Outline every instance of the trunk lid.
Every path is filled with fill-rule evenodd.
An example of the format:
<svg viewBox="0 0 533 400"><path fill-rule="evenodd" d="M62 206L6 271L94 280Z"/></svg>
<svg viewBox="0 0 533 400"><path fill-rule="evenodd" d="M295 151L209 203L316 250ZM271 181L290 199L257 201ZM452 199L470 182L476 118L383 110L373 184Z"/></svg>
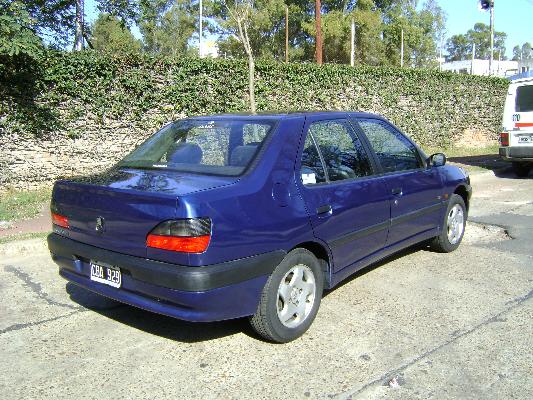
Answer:
<svg viewBox="0 0 533 400"><path fill-rule="evenodd" d="M81 242L125 254L146 257L146 236L156 225L165 220L187 217L188 210L180 210L179 197L195 192L214 188L234 183L238 179L229 177L202 176L169 171L128 169L112 169L101 174L85 177L57 181L54 187L52 198L52 208L58 213L68 217L70 228L67 230L54 226L55 231ZM102 229L96 229L98 224Z"/></svg>

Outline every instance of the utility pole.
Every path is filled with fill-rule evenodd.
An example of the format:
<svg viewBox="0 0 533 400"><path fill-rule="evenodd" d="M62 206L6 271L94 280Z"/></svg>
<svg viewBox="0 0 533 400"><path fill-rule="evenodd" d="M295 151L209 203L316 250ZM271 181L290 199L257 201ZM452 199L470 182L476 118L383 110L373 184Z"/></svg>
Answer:
<svg viewBox="0 0 533 400"><path fill-rule="evenodd" d="M473 43L472 48L472 53L471 70L471 75L474 75L474 67L475 55L476 47L475 43Z"/></svg>
<svg viewBox="0 0 533 400"><path fill-rule="evenodd" d="M321 0L315 0L315 13L316 35L316 58L317 64L322 65L322 44L321 21Z"/></svg>
<svg viewBox="0 0 533 400"><path fill-rule="evenodd" d="M285 62L288 63L289 59L288 51L289 49L289 30L288 19L289 15L288 6L286 6L285 19Z"/></svg>
<svg viewBox="0 0 533 400"><path fill-rule="evenodd" d="M401 66L403 69L404 61L404 31L402 27L401 34Z"/></svg>
<svg viewBox="0 0 533 400"><path fill-rule="evenodd" d="M199 0L199 57L203 56L202 50L203 22L203 1Z"/></svg>
<svg viewBox="0 0 533 400"><path fill-rule="evenodd" d="M494 57L494 0L491 0L490 7L490 51L489 72L489 76L493 75L492 74L492 72Z"/></svg>
<svg viewBox="0 0 533 400"><path fill-rule="evenodd" d="M355 61L355 23L353 18L352 17L351 26L351 47L350 60L350 64L353 68Z"/></svg>
<svg viewBox="0 0 533 400"><path fill-rule="evenodd" d="M489 69L489 76L492 75L492 71L494 59L494 0L480 0L479 3L480 9L484 11L489 10L490 12L490 48Z"/></svg>

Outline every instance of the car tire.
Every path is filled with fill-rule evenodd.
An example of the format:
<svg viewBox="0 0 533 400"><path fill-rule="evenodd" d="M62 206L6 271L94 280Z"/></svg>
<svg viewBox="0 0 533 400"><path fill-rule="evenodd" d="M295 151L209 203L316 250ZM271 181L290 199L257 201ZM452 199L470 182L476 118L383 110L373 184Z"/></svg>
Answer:
<svg viewBox="0 0 533 400"><path fill-rule="evenodd" d="M467 215L467 210L463 198L456 194L452 194L449 201L446 213L442 222L442 226L440 234L431 241L430 246L434 251L445 253L454 251L460 244L463 238L466 225Z"/></svg>
<svg viewBox="0 0 533 400"><path fill-rule="evenodd" d="M251 325L258 334L267 340L279 343L289 342L299 337L306 332L312 323L318 311L322 296L324 284L324 275L319 261L309 250L299 248L293 250L286 255L270 276L263 289L261 297L256 313L250 317Z"/></svg>
<svg viewBox="0 0 533 400"><path fill-rule="evenodd" d="M529 174L531 167L530 165L525 164L517 162L513 162L512 165L513 171L517 177L527 177Z"/></svg>

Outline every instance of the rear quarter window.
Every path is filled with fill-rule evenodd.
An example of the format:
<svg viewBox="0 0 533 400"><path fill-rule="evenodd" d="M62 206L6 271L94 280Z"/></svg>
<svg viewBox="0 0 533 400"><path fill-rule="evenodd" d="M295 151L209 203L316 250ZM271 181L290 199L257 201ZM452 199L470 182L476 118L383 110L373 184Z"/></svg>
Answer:
<svg viewBox="0 0 533 400"><path fill-rule="evenodd" d="M527 86L520 86L517 88L515 102L515 112L529 112L533 111L533 85L529 85Z"/></svg>

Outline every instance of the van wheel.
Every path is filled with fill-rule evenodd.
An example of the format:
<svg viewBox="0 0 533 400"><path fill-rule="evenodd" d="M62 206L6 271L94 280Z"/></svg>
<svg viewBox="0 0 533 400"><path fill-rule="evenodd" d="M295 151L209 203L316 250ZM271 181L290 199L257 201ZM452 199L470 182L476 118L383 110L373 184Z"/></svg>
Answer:
<svg viewBox="0 0 533 400"><path fill-rule="evenodd" d="M288 253L270 276L263 290L257 311L250 319L251 324L255 331L264 338L273 342L284 343L294 340L305 333L312 323L318 311L323 291L324 277L319 261L310 251L298 248Z"/></svg>
<svg viewBox="0 0 533 400"><path fill-rule="evenodd" d="M466 227L467 214L465 204L463 198L457 194L453 194L450 198L442 226L440 235L434 238L430 244L431 248L435 251L440 252L447 253L455 250L460 244L464 235L465 225Z"/></svg>
<svg viewBox="0 0 533 400"><path fill-rule="evenodd" d="M526 177L529 175L530 169L531 167L527 164L525 164L517 162L513 162L512 164L513 172L519 177Z"/></svg>

